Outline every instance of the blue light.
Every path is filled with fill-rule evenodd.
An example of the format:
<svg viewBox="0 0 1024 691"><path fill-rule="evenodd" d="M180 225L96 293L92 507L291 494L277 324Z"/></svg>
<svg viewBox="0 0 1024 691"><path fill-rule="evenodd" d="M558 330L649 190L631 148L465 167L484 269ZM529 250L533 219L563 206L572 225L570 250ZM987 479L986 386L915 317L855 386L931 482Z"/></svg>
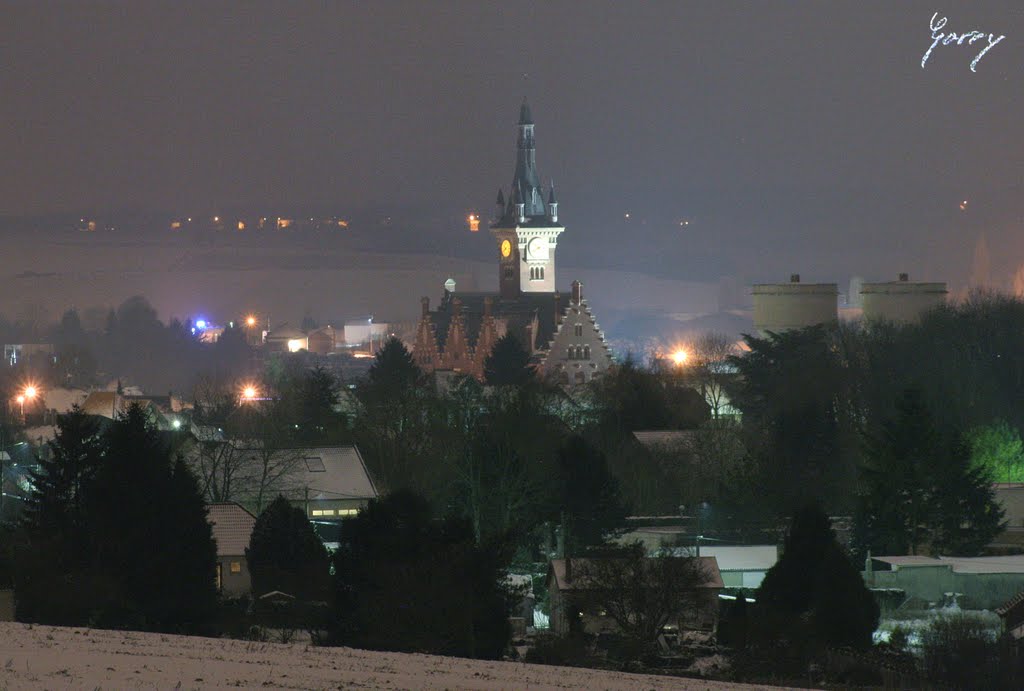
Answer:
<svg viewBox="0 0 1024 691"><path fill-rule="evenodd" d="M207 323L205 319L200 319L195 322L196 327L199 329L204 329L207 327Z"/></svg>

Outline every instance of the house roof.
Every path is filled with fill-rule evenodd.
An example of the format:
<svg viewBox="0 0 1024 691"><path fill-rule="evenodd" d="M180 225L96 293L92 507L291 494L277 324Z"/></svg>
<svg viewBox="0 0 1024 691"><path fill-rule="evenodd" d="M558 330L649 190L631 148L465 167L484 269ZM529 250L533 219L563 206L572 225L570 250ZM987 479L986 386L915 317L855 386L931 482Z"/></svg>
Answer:
<svg viewBox="0 0 1024 691"><path fill-rule="evenodd" d="M947 566L955 573L975 574L988 573L1024 573L1024 555L997 556L985 557L933 557L914 555L906 556L872 556L872 560L889 564L897 569L902 568L926 567Z"/></svg>
<svg viewBox="0 0 1024 691"><path fill-rule="evenodd" d="M719 589L724 587L716 557L710 556L703 556L698 558L702 567L709 574L709 579L699 586L700 588ZM566 559L556 559L550 561L549 576L553 575L557 586L560 591L568 591L576 589L578 585L576 579L566 580ZM600 558L572 558L574 569L596 561ZM674 559L684 559L681 557L668 557ZM653 557L650 562L653 563Z"/></svg>
<svg viewBox="0 0 1024 691"><path fill-rule="evenodd" d="M95 391L88 394L81 406L83 411L87 414L108 417L112 417L117 411L117 393L112 391Z"/></svg>
<svg viewBox="0 0 1024 691"><path fill-rule="evenodd" d="M283 326L267 333L266 340L281 340L302 339L307 337L306 333L300 330L286 326Z"/></svg>
<svg viewBox="0 0 1024 691"><path fill-rule="evenodd" d="M640 444L647 448L658 447L677 447L687 449L691 448L693 444L693 432L688 430L642 430L638 431L634 431L633 435Z"/></svg>
<svg viewBox="0 0 1024 691"><path fill-rule="evenodd" d="M703 555L716 558L720 571L755 571L768 570L778 562L778 547L774 545L708 545L701 545L701 551Z"/></svg>
<svg viewBox="0 0 1024 691"><path fill-rule="evenodd" d="M454 315L454 300L459 299L465 330L465 335L470 346L475 347L483 319L485 299L491 298L491 314L494 319L506 321L508 331L523 339L526 327L531 324L536 315L537 321L536 347L541 348L547 347L556 330L556 309L564 314L569 307L569 296L559 294L559 300L555 299L556 293L522 293L513 298L502 297L500 293L482 292L464 292L452 293L446 291L438 308L430 313L439 349L445 348L450 323Z"/></svg>
<svg viewBox="0 0 1024 691"><path fill-rule="evenodd" d="M208 506L208 520L213 530L213 536L217 544L217 556L243 556L248 546L256 519L252 514L236 503L216 503Z"/></svg>
<svg viewBox="0 0 1024 691"><path fill-rule="evenodd" d="M294 469L281 482L281 493L291 499L329 500L334 499L368 499L377 497L378 493L356 446L337 446L333 447L314 447L283 449L279 452L293 457L296 461ZM253 453L253 449L236 444L232 453Z"/></svg>
<svg viewBox="0 0 1024 691"><path fill-rule="evenodd" d="M997 615L1001 617L1005 617L1007 613L1021 606L1024 602L1024 591L1019 592L1019 593L995 610Z"/></svg>

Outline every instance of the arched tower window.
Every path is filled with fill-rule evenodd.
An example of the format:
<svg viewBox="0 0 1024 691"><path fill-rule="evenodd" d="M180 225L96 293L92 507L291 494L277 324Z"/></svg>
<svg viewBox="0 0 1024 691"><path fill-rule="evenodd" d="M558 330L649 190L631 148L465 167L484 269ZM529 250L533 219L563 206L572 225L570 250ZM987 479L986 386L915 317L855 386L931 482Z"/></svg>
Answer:
<svg viewBox="0 0 1024 691"><path fill-rule="evenodd" d="M583 359L586 360L590 360L590 349L589 344L588 346L584 346L583 351Z"/></svg>

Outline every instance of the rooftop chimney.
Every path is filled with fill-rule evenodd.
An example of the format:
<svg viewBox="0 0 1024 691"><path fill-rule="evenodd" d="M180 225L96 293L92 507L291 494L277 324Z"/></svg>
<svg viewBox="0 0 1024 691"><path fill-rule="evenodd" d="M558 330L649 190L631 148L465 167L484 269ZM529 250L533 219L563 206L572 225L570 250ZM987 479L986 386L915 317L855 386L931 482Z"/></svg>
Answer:
<svg viewBox="0 0 1024 691"><path fill-rule="evenodd" d="M800 275L798 274L791 274L790 278L790 282L793 283L800 283Z"/></svg>

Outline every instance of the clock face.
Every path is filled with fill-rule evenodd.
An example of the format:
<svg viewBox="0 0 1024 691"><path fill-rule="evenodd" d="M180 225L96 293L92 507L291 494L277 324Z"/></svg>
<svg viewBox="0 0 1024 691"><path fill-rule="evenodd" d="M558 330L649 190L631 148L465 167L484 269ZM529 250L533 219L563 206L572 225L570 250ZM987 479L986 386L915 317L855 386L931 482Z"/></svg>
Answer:
<svg viewBox="0 0 1024 691"><path fill-rule="evenodd" d="M506 239L501 242L500 249L502 257L509 257L511 253L511 245L510 241Z"/></svg>
<svg viewBox="0 0 1024 691"><path fill-rule="evenodd" d="M535 237L528 242L528 252L530 257L534 259L547 259L547 243L545 238Z"/></svg>

